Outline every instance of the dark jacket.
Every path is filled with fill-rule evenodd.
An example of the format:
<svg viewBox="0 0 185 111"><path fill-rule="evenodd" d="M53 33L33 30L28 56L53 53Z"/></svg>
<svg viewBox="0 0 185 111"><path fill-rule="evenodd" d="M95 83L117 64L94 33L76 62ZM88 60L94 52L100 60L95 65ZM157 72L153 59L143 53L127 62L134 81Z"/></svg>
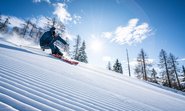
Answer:
<svg viewBox="0 0 185 111"><path fill-rule="evenodd" d="M59 36L53 37L52 31L48 31L44 33L40 39L40 46L42 47L46 46L46 47L52 44L57 40L59 40L61 42L65 45L67 45L66 41L65 41Z"/></svg>

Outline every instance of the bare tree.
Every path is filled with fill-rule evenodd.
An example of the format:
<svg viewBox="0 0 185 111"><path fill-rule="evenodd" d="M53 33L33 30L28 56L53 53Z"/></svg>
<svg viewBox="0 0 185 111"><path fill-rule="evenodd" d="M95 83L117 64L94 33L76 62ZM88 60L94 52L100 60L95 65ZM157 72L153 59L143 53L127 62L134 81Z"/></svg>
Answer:
<svg viewBox="0 0 185 111"><path fill-rule="evenodd" d="M31 24L30 20L28 20L27 19L26 24L23 24L24 26L22 30L23 32L22 31L23 39L25 37L27 32L29 28L30 23Z"/></svg>
<svg viewBox="0 0 185 111"><path fill-rule="evenodd" d="M131 76L130 67L129 61L128 50L126 48L127 58L128 66L129 76Z"/></svg>
<svg viewBox="0 0 185 111"><path fill-rule="evenodd" d="M37 33L36 31L35 43L39 43L39 40L41 36L43 33L43 29L39 27L38 29L36 26Z"/></svg>
<svg viewBox="0 0 185 111"><path fill-rule="evenodd" d="M179 89L181 90L181 86L180 83L177 72L177 68L179 63L177 61L178 58L174 56L174 55L170 53L169 56L169 63L170 65L168 66L172 66L170 68L170 72L175 74L175 75Z"/></svg>
<svg viewBox="0 0 185 111"><path fill-rule="evenodd" d="M52 20L52 27L55 27L56 23L57 22L55 16Z"/></svg>
<svg viewBox="0 0 185 111"><path fill-rule="evenodd" d="M161 50L159 56L159 62L158 67L159 65L160 69L162 69L163 80L164 79L165 80L165 84L166 84L170 87L172 87L171 83L170 76L168 68L168 60L167 62L168 57L166 51L162 49ZM166 77L167 75L167 79Z"/></svg>
<svg viewBox="0 0 185 111"><path fill-rule="evenodd" d="M8 24L10 24L9 21L10 17L7 17L5 21L4 22L0 24L0 32L6 33L7 31L8 33Z"/></svg>
<svg viewBox="0 0 185 111"><path fill-rule="evenodd" d="M30 24L32 27L29 34L30 37L33 37L34 30L36 29L36 24L30 22Z"/></svg>
<svg viewBox="0 0 185 111"><path fill-rule="evenodd" d="M153 65L151 64L150 64L148 60L148 56L146 54L142 48L137 58L138 65L135 67L135 72L137 77L139 78L143 77L143 79L147 81L148 80L147 73L148 71L149 73L149 69L146 67L150 67Z"/></svg>
<svg viewBox="0 0 185 111"><path fill-rule="evenodd" d="M141 53L143 65L144 73L144 78L147 82L147 78L146 67L146 55L143 49L141 49Z"/></svg>
<svg viewBox="0 0 185 111"><path fill-rule="evenodd" d="M55 18L50 18L46 17L47 21L48 20L47 24L48 28L53 27L54 27L63 33L65 30L65 25L59 20L58 20L54 17Z"/></svg>
<svg viewBox="0 0 185 111"><path fill-rule="evenodd" d="M182 66L183 76L184 76L183 81L185 81L185 69L184 65Z"/></svg>

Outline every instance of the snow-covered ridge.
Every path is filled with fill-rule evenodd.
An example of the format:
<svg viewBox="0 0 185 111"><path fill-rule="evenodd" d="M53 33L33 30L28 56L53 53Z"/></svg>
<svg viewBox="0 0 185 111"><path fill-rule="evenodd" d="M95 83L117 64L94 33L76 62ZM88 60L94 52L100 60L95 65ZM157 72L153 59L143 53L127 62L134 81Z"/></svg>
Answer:
<svg viewBox="0 0 185 111"><path fill-rule="evenodd" d="M0 111L15 111L19 110L24 111L35 111L39 110L48 111L56 111L54 110L63 111L122 111L185 111L185 96L151 85L139 80L120 75L110 71L104 70L100 68L93 67L89 65L81 63L76 66L65 63L57 59L51 57L46 53L40 50L24 47L17 46L2 40L0 40Z"/></svg>

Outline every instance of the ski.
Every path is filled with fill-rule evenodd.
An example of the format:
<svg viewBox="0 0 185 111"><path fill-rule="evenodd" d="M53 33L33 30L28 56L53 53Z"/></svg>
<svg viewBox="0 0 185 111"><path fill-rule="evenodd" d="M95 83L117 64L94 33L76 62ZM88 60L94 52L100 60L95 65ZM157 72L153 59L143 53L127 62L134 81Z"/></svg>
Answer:
<svg viewBox="0 0 185 111"><path fill-rule="evenodd" d="M80 62L77 62L77 61L66 58L63 56L56 54L51 54L52 56L61 60L72 65L76 65Z"/></svg>

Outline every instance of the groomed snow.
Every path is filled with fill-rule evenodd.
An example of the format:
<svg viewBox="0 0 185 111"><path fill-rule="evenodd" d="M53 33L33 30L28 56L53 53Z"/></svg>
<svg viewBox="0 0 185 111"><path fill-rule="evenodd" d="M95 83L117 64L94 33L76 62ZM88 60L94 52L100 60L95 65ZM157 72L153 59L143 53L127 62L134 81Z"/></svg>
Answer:
<svg viewBox="0 0 185 111"><path fill-rule="evenodd" d="M23 47L17 46L5 41L2 39L0 39L0 111L15 111L19 110L24 111L69 111L185 111L185 96L156 86L136 79L121 75L111 71L109 71L86 64L81 63L76 66L65 63L48 55L47 53L42 51L35 48Z"/></svg>

